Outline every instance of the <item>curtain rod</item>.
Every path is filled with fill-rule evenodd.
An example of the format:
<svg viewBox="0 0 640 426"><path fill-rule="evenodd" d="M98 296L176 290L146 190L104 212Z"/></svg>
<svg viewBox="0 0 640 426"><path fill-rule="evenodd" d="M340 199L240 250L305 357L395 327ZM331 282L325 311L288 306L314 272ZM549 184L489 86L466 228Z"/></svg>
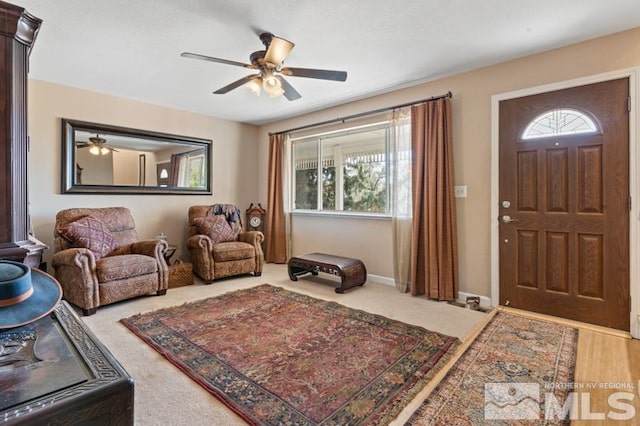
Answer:
<svg viewBox="0 0 640 426"><path fill-rule="evenodd" d="M269 136L281 133L288 133L306 129L308 128L317 127L338 122L344 122L348 120L354 119L376 114L387 111L420 104L445 98L452 98L452 92L448 91L446 94L432 97L420 100L388 107L368 111L344 117L340 117L333 119L293 128L278 132L269 132Z"/></svg>

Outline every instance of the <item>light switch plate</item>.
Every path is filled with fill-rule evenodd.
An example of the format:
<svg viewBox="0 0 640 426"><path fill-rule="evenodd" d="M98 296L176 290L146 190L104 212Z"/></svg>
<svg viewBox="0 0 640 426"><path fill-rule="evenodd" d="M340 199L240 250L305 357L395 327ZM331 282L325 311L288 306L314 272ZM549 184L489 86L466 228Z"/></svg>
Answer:
<svg viewBox="0 0 640 426"><path fill-rule="evenodd" d="M454 196L457 198L467 198L467 186L465 185L457 185L455 186L454 187Z"/></svg>

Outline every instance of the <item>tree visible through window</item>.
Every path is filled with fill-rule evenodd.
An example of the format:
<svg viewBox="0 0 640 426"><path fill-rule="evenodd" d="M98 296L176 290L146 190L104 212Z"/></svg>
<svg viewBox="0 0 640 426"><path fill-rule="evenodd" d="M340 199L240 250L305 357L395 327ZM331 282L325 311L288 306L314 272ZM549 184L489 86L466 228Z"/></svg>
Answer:
<svg viewBox="0 0 640 426"><path fill-rule="evenodd" d="M197 188L204 188L206 184L207 173L206 168L207 164L205 160L203 150L194 151L178 154L179 158L178 169L178 186L182 187Z"/></svg>
<svg viewBox="0 0 640 426"><path fill-rule="evenodd" d="M385 156L381 156L380 161L368 162L360 162L356 161L350 164L344 165L344 210L349 211L374 212L385 212L387 203L387 186L386 165Z"/></svg>
<svg viewBox="0 0 640 426"><path fill-rule="evenodd" d="M197 155L199 156L190 157L188 161L189 179L189 187L195 188L200 187L204 187L204 177L205 173L204 168L205 168L204 157L203 155Z"/></svg>
<svg viewBox="0 0 640 426"><path fill-rule="evenodd" d="M388 133L386 124L293 141L293 159L295 168L294 179L294 210L308 210L383 213L388 213Z"/></svg>

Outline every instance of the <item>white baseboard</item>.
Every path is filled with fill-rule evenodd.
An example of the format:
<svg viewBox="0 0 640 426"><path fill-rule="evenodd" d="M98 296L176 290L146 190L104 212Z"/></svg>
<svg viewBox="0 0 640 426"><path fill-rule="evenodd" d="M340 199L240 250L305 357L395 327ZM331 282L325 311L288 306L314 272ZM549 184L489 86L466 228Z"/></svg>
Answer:
<svg viewBox="0 0 640 426"><path fill-rule="evenodd" d="M395 282L393 278L386 277L372 274L367 274L367 281L382 284L391 286L395 286Z"/></svg>
<svg viewBox="0 0 640 426"><path fill-rule="evenodd" d="M467 297L480 297L480 306L485 307L492 307L491 298L486 296L481 296L467 292L459 291L458 296L458 301L464 304ZM393 278L371 274L367 274L367 281L391 286L395 286L395 282Z"/></svg>

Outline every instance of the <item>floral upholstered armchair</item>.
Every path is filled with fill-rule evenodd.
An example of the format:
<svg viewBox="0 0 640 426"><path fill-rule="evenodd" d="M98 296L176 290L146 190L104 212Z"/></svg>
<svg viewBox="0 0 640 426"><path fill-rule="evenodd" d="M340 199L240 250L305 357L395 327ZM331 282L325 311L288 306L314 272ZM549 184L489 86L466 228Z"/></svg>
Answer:
<svg viewBox="0 0 640 426"><path fill-rule="evenodd" d="M52 259L55 275L63 290L63 298L82 309L84 315L93 315L98 307L126 299L154 292L159 295L166 294L168 283L168 269L163 255L167 248L167 242L153 240L139 241L133 218L129 210L123 207L109 208L74 208L63 210L57 213L54 234L55 253Z"/></svg>
<svg viewBox="0 0 640 426"><path fill-rule="evenodd" d="M188 213L189 224L187 245L192 263L193 272L208 284L217 278L253 273L256 277L261 275L264 259L262 248L263 234L258 231L243 232L240 210L234 205L228 204L215 204L210 206L206 205L191 206Z"/></svg>

